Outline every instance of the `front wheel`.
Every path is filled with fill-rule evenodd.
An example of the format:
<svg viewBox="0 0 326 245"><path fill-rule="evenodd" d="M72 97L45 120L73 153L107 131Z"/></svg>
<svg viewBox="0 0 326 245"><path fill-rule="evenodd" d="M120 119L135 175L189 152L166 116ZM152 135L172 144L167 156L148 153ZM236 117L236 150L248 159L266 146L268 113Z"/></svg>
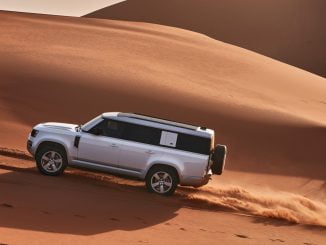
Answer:
<svg viewBox="0 0 326 245"><path fill-rule="evenodd" d="M146 180L146 185L147 189L149 192L153 192L162 195L167 195L165 196L171 195L174 193L177 187L178 183L178 179L176 173L171 168L163 166L159 166L161 167L155 167L150 170L147 175Z"/></svg>
<svg viewBox="0 0 326 245"><path fill-rule="evenodd" d="M66 155L64 151L58 147L43 146L39 151L36 156L36 164L39 171L43 174L53 176L61 175L64 171L67 165L67 160Z"/></svg>

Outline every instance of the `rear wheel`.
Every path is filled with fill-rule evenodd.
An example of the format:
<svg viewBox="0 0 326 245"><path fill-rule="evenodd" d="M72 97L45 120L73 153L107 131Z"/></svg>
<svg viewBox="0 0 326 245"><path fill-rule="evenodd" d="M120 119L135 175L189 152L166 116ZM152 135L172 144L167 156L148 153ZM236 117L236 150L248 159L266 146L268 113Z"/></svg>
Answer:
<svg viewBox="0 0 326 245"><path fill-rule="evenodd" d="M64 171L67 165L67 160L65 151L59 147L55 146L44 146L37 152L36 157L36 164L38 169L41 173L46 175L53 176L61 175Z"/></svg>
<svg viewBox="0 0 326 245"><path fill-rule="evenodd" d="M153 192L162 195L167 195L165 196L172 195L175 191L177 187L178 181L178 180L177 176L174 170L168 167L162 166L158 166L160 167L155 167L149 170L149 171L146 178L146 185L147 189L149 192Z"/></svg>

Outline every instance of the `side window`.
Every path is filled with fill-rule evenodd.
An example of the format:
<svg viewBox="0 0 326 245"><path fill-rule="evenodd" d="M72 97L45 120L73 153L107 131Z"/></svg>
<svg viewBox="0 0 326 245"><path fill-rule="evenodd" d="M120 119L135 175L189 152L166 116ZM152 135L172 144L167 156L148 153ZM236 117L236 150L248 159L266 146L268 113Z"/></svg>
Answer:
<svg viewBox="0 0 326 245"><path fill-rule="evenodd" d="M104 131L103 129L105 120L103 120L88 131L89 133L97 135L104 135Z"/></svg>
<svg viewBox="0 0 326 245"><path fill-rule="evenodd" d="M122 137L123 139L137 142L155 145L159 145L160 135L160 129L153 128L129 123L126 123Z"/></svg>
<svg viewBox="0 0 326 245"><path fill-rule="evenodd" d="M177 149L193 152L207 155L208 154L210 153L211 139L209 138L200 137L184 134L179 134L176 146Z"/></svg>
<svg viewBox="0 0 326 245"><path fill-rule="evenodd" d="M105 136L116 138L122 138L122 133L124 129L125 126L123 122L116 121L110 120L106 120L104 131Z"/></svg>
<svg viewBox="0 0 326 245"><path fill-rule="evenodd" d="M105 119L97 125L92 128L92 129L88 131L93 134L111 137L116 138L121 138L122 132L123 132L124 124L123 122L113 121L115 120L109 120Z"/></svg>

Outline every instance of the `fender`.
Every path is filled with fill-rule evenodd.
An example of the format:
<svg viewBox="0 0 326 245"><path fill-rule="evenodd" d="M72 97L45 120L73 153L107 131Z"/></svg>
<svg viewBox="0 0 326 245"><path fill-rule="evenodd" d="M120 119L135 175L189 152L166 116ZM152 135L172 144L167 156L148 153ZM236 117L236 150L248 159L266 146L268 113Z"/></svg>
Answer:
<svg viewBox="0 0 326 245"><path fill-rule="evenodd" d="M181 174L184 169L184 163L176 158L171 156L165 155L164 155L159 158L149 162L146 169L145 169L143 174L143 178L145 178L150 168L156 165L161 164L159 165L164 165L172 167L177 171L180 180L182 178L182 174Z"/></svg>
<svg viewBox="0 0 326 245"><path fill-rule="evenodd" d="M56 135L52 135L52 137L41 137L34 143L36 143L34 147L35 147L34 155L35 155L40 145L44 142L51 142L56 143L62 145L65 149L67 155L67 159L69 163L70 163L73 158L77 155L77 149L73 147L73 138L72 140L67 142L67 139L61 138L60 136ZM70 143L69 145L66 143Z"/></svg>

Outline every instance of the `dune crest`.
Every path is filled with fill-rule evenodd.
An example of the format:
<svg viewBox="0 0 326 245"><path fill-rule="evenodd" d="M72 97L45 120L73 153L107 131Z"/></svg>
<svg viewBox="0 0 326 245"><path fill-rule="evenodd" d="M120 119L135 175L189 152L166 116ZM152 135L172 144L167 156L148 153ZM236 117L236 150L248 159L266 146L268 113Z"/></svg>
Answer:
<svg viewBox="0 0 326 245"><path fill-rule="evenodd" d="M160 0L129 0L114 6L98 10L85 16L87 17L145 22L177 27L205 34L215 39L246 48L320 75L326 78L326 61L324 56L325 50L324 44L326 40L324 11L326 4L324 0L307 1L303 0L285 0L281 1L269 0L248 0L244 1L234 0L176 0L172 1Z"/></svg>

